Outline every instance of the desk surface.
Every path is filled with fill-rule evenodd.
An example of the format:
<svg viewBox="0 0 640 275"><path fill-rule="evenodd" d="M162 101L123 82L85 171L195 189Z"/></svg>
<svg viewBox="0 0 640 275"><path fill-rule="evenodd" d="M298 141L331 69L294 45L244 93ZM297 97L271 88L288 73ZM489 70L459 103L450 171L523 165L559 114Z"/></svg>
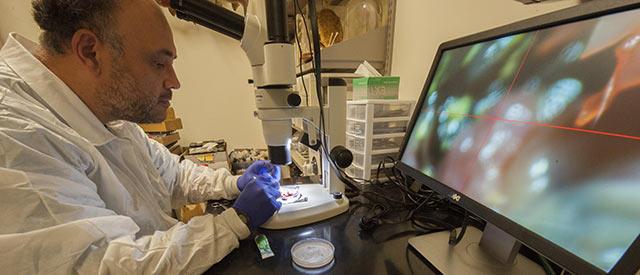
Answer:
<svg viewBox="0 0 640 275"><path fill-rule="evenodd" d="M267 236L275 256L264 260L261 259L260 254L253 240L253 235L249 238L240 242L240 247L232 252L206 272L206 274L359 274L435 274L429 268L428 263L413 250L408 248L408 239L416 235L409 223L381 226L372 234L361 232L359 222L365 209L356 207L352 204L349 211L333 218L310 225L284 230L268 230L260 229L259 232ZM315 270L300 270L293 266L290 249L298 241L310 237L322 238L332 242L336 249L335 254L335 263L331 267L320 272Z"/></svg>

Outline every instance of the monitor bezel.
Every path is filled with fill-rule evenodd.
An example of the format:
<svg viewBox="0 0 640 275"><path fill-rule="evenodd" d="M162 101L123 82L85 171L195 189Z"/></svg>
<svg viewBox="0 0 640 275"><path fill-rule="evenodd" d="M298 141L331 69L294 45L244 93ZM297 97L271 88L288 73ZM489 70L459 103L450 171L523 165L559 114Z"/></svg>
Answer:
<svg viewBox="0 0 640 275"><path fill-rule="evenodd" d="M527 19L485 31L442 43L439 47L432 63L431 67L407 129L399 154L398 168L404 173L441 194L450 197L455 194L461 196L455 202L476 215L500 228L511 235L525 245L538 252L565 268L577 274L606 274L601 269L535 233L479 203L469 197L430 177L402 162L402 157L411 134L413 130L441 57L444 51L515 34L546 28L601 16L634 9L640 8L640 0L598 0L584 3L576 6ZM640 267L640 263L633 260L640 258L640 234L622 257L611 270L609 274L635 274Z"/></svg>

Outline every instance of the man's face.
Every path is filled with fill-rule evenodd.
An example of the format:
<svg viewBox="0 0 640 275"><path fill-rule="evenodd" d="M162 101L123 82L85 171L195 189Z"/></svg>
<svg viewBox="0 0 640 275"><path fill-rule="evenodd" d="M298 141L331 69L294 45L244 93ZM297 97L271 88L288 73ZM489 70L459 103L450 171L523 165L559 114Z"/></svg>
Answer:
<svg viewBox="0 0 640 275"><path fill-rule="evenodd" d="M142 123L162 122L166 116L166 111L170 104L173 89L178 89L180 84L173 68L173 61L176 57L176 52L171 31L165 17L153 1L149 0L124 1L117 12L117 25L114 29L121 39L122 52L112 51L111 60L107 60L103 77L99 86L98 98L102 106L113 118Z"/></svg>

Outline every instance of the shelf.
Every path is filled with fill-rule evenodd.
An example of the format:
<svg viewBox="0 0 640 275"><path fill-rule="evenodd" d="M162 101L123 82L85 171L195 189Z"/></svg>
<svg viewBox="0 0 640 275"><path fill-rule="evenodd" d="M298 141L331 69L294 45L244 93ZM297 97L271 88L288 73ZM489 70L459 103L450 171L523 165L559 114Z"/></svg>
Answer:
<svg viewBox="0 0 640 275"><path fill-rule="evenodd" d="M327 48L321 49L321 64L323 69L346 69L354 71L364 60L368 61L371 65L381 72L385 70L386 52L387 26L385 26L371 31L361 36L346 40ZM304 74L312 71L311 61L302 65ZM300 70L298 64L296 64L296 71Z"/></svg>
<svg viewBox="0 0 640 275"><path fill-rule="evenodd" d="M297 166L302 170L303 167L306 163L306 158L300 154L301 153L296 150L291 150L291 154L293 163Z"/></svg>
<svg viewBox="0 0 640 275"><path fill-rule="evenodd" d="M298 126L294 124L292 124L292 129L293 129L299 132L304 132L304 130Z"/></svg>

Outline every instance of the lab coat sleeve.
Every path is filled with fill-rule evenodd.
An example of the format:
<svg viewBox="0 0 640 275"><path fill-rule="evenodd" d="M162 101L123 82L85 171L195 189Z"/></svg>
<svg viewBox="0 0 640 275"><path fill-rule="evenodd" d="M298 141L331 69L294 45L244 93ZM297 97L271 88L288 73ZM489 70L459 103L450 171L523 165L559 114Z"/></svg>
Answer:
<svg viewBox="0 0 640 275"><path fill-rule="evenodd" d="M29 173L22 171L0 168L0 176L4 179L0 184L0 206L5 212L0 218L3 225L15 221L22 222L14 232L8 232L4 226L0 235L0 270L10 274L200 274L240 245L238 239L245 239L250 233L232 208L217 216L207 215L193 218L188 224L178 223L165 231L157 231L152 235L136 237L139 228L131 218L117 215L106 208L99 216L91 216L87 213L96 213L96 206L70 205L63 200L54 200L55 196L74 196L74 189L55 190L50 188L57 185L54 176ZM77 219L73 219L67 212L73 207ZM30 217L21 217L26 213L35 213ZM67 179L59 178L60 182L67 183ZM6 211L18 209L22 210L10 213ZM21 201L22 205L15 205L15 201ZM76 201L81 199L69 198Z"/></svg>
<svg viewBox="0 0 640 275"><path fill-rule="evenodd" d="M172 195L172 207L176 209L186 204L203 202L208 200L227 199L232 199L238 196L240 192L237 186L237 180L239 176L234 176L226 169L217 169L215 170L205 166L199 166L189 160L185 160L179 161L179 156L173 154L164 146L160 143L152 139L148 138L141 128L135 125L138 137L142 138L148 149L149 154L156 167L159 171Z"/></svg>

